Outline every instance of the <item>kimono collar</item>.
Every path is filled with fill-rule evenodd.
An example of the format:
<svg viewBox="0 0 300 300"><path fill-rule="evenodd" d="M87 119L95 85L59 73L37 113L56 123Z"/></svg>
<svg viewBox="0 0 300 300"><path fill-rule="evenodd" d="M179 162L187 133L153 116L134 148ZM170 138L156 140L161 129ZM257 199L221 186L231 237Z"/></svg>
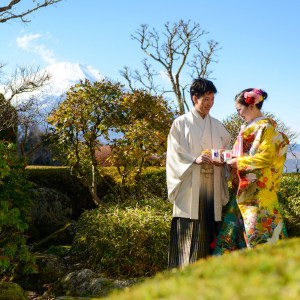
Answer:
<svg viewBox="0 0 300 300"><path fill-rule="evenodd" d="M261 117L254 120L250 123L247 126L244 132L246 136L255 130L259 126L264 126L268 124L269 124L275 128L277 128L277 124L276 121L273 120L266 117Z"/></svg>
<svg viewBox="0 0 300 300"><path fill-rule="evenodd" d="M201 116L195 108L193 107L191 111L194 116L198 119L199 119L203 122L205 122L207 118L210 119L210 115L208 114L207 116L206 114L204 118L201 117Z"/></svg>
<svg viewBox="0 0 300 300"><path fill-rule="evenodd" d="M247 129L250 125L251 127L251 124L255 123L263 119L265 119L265 117L263 116L261 117L259 117L249 122L246 127Z"/></svg>

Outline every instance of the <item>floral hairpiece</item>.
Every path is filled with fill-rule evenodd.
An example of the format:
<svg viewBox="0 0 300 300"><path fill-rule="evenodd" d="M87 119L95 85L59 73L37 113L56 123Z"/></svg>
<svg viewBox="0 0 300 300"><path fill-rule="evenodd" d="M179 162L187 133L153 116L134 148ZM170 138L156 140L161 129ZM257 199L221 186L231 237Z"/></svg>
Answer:
<svg viewBox="0 0 300 300"><path fill-rule="evenodd" d="M262 101L263 100L262 91L259 89L253 89L253 90L249 92L245 92L244 94L244 98L246 98L245 102L249 104L256 104Z"/></svg>

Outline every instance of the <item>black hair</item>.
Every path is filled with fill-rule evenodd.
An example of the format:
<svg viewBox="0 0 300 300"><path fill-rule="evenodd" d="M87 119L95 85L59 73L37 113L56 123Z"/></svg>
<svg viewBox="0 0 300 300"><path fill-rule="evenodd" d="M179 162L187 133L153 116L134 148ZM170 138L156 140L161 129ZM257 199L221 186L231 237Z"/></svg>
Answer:
<svg viewBox="0 0 300 300"><path fill-rule="evenodd" d="M199 77L199 78L193 80L193 81L190 88L190 92L191 100L195 94L196 98L197 96L197 99L201 97L207 93L217 93L217 90L215 86L212 81L202 78Z"/></svg>
<svg viewBox="0 0 300 300"><path fill-rule="evenodd" d="M244 93L247 92L249 92L253 90L253 88L249 88L242 91L238 94L235 97L235 102L236 102L244 106L248 107L250 104L244 101L247 99L244 97ZM255 104L258 109L261 110L263 103L266 99L267 99L268 95L265 91L261 90L260 90L262 93L263 100L256 104Z"/></svg>

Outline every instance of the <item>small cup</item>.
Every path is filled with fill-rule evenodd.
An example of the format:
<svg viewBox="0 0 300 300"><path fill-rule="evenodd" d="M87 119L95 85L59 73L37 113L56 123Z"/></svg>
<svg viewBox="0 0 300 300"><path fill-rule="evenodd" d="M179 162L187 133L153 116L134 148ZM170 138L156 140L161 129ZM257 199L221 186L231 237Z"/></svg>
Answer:
<svg viewBox="0 0 300 300"><path fill-rule="evenodd" d="M220 149L211 149L212 156L212 160L215 162L221 163L222 162L221 155L222 150Z"/></svg>
<svg viewBox="0 0 300 300"><path fill-rule="evenodd" d="M223 158L224 162L226 162L230 160L231 158L232 160L232 150L224 150L223 153Z"/></svg>

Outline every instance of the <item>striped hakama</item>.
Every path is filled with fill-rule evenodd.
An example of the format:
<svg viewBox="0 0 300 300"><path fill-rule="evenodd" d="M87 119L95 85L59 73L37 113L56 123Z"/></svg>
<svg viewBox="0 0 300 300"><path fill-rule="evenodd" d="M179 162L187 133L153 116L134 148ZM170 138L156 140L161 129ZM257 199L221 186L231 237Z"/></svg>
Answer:
<svg viewBox="0 0 300 300"><path fill-rule="evenodd" d="M171 225L168 259L168 269L180 267L181 268L201 258L204 258L213 252L209 245L216 239L222 222L216 222L214 215L214 199L213 178L213 174L201 174L201 187L199 198L199 220L194 220L187 218L173 217Z"/></svg>

